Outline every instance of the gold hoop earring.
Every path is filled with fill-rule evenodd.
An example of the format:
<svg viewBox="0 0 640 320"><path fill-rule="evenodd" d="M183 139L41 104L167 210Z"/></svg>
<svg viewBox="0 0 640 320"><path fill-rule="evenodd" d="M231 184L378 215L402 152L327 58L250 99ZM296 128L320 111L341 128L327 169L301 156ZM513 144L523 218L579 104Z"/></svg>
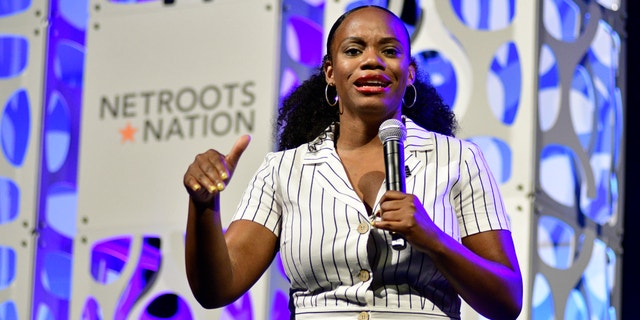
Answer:
<svg viewBox="0 0 640 320"><path fill-rule="evenodd" d="M325 99L329 106L333 107L334 106L338 103L339 98L337 94L337 91L336 94L335 98L333 102L333 104L329 99L328 94L328 90L329 86L333 86L334 85L327 84L325 87Z"/></svg>
<svg viewBox="0 0 640 320"><path fill-rule="evenodd" d="M404 100L404 96L403 95L402 101L406 108L408 109L412 108L415 104L417 100L417 91L414 85L412 84L410 84L410 87L413 88L414 94L413 100L411 104L407 106ZM406 91L405 92L406 94Z"/></svg>

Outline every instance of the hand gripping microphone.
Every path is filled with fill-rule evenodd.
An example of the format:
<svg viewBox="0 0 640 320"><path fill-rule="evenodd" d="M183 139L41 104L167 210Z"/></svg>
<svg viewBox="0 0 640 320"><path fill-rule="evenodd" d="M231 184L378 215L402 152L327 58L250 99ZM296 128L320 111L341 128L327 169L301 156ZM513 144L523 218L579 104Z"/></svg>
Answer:
<svg viewBox="0 0 640 320"><path fill-rule="evenodd" d="M404 159L404 141L406 138L406 129L402 121L395 119L388 119L381 124L379 130L379 137L383 143L386 179L386 186L387 190L406 192L406 177ZM406 240L396 233L391 231L392 239L392 247L397 250L401 250L406 248Z"/></svg>

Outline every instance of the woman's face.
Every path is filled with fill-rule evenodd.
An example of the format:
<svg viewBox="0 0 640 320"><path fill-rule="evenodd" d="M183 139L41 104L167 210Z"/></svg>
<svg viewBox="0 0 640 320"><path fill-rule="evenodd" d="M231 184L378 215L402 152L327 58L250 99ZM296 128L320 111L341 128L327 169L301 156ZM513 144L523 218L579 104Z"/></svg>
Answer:
<svg viewBox="0 0 640 320"><path fill-rule="evenodd" d="M350 14L336 30L331 48L332 61L327 62L324 67L327 84L335 84L341 106L345 114L375 113L384 117L398 117L400 113L402 100L406 87L414 82L415 74L415 69L411 62L409 41L401 21L383 10L372 8L364 8Z"/></svg>

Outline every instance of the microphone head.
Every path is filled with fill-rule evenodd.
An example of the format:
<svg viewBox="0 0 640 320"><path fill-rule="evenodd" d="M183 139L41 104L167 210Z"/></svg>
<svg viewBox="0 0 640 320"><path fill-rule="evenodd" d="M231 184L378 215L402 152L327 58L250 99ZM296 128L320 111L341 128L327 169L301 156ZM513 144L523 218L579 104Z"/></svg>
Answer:
<svg viewBox="0 0 640 320"><path fill-rule="evenodd" d="M406 139L407 131L406 133L406 128L402 121L395 119L388 119L383 122L380 126L379 131L379 137L383 144L388 141L396 140L402 142Z"/></svg>

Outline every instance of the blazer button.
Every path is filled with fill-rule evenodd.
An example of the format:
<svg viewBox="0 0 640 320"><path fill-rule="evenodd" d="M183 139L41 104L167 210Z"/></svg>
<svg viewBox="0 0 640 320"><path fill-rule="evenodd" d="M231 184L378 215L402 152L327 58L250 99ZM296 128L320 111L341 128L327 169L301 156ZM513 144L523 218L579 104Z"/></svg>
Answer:
<svg viewBox="0 0 640 320"><path fill-rule="evenodd" d="M368 232L370 227L370 224L367 222L363 222L359 224L357 229L360 234L364 234Z"/></svg>
<svg viewBox="0 0 640 320"><path fill-rule="evenodd" d="M370 273L366 270L361 270L358 274L358 278L363 282L365 282L369 280L370 278Z"/></svg>
<svg viewBox="0 0 640 320"><path fill-rule="evenodd" d="M360 313L359 312L358 319L359 320L367 320L369 319L369 315L368 312L364 311Z"/></svg>

